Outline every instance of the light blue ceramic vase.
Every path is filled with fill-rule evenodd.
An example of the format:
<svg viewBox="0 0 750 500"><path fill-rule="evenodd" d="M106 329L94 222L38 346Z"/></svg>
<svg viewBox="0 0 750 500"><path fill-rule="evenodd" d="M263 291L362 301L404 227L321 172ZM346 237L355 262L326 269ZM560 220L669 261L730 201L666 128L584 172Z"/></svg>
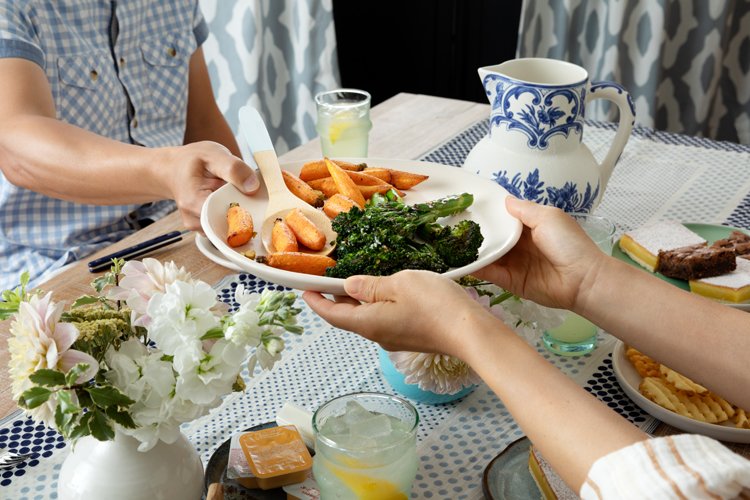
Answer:
<svg viewBox="0 0 750 500"><path fill-rule="evenodd" d="M379 348L379 357L382 374L391 387L397 392L403 396L413 401L430 404L439 404L451 402L459 399L471 393L477 387L474 385L467 387L456 393L452 394L437 394L433 392L420 389L417 384L407 384L405 381L405 376L396 369L385 350Z"/></svg>

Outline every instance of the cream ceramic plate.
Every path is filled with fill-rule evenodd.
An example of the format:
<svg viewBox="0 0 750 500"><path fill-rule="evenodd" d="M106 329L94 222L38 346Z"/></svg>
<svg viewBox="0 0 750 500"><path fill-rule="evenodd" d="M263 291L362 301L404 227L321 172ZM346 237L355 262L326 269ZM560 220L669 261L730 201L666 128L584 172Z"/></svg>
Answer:
<svg viewBox="0 0 750 500"><path fill-rule="evenodd" d="M195 237L195 243L199 251L206 257L213 262L231 270L240 272L243 271L240 267L227 259L220 253L206 237L198 233Z"/></svg>
<svg viewBox="0 0 750 500"><path fill-rule="evenodd" d="M522 224L505 210L505 199L508 195L507 191L494 182L458 168L434 163L409 160L371 159L348 159L355 162L366 161L369 165L403 170L429 175L429 179L406 192L405 202L409 204L430 201L446 196L467 192L474 195L474 203L467 211L454 217L441 220L442 223L452 224L467 217L480 225L485 240L479 251L479 258L469 265L448 270L444 275L450 278L462 277L487 265L502 256L514 246L520 237ZM231 202L237 202L251 213L257 225L263 218L267 195L264 185L255 196L245 196L233 186L228 184L211 194L203 206L201 214L201 225L208 239L223 257L240 269L274 283L302 290L310 290L334 294L344 294L343 279L315 276L275 269L242 256L240 252L253 248L258 256L267 254L259 238L255 237L247 245L233 249L226 244L225 236L227 231L226 210ZM297 174L305 161L282 163L282 168Z"/></svg>
<svg viewBox="0 0 750 500"><path fill-rule="evenodd" d="M651 401L640 393L638 388L642 379L625 355L625 346L621 341L617 341L612 354L613 370L620 385L626 394L640 407L649 414L666 423L684 431L711 437L718 440L740 443L750 443L750 429L741 429L735 428L731 420L723 424L714 424L702 422L685 417L664 408Z"/></svg>

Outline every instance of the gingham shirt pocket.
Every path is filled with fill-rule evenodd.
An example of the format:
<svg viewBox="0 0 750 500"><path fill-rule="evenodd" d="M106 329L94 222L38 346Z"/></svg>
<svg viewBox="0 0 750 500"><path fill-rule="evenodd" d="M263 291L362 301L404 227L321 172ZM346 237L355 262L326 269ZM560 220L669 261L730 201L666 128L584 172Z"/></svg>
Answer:
<svg viewBox="0 0 750 500"><path fill-rule="evenodd" d="M113 114L112 110L116 104L116 89L119 81L107 50L97 50L70 56L62 56L57 58L57 67L61 88L56 97L57 114L61 120L99 134L106 135L114 125L112 121Z"/></svg>
<svg viewBox="0 0 750 500"><path fill-rule="evenodd" d="M148 107L150 114L157 117L172 116L180 116L186 112L190 56L198 48L191 30L181 30L148 37L141 43L141 50L148 74L150 99L151 103Z"/></svg>

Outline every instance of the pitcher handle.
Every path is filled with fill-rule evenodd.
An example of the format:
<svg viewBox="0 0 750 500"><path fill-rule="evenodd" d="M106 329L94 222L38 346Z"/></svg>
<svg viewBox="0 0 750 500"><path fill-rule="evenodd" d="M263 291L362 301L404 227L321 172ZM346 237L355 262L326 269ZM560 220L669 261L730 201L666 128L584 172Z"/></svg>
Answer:
<svg viewBox="0 0 750 500"><path fill-rule="evenodd" d="M616 134L609 150L606 156L600 165L602 187L606 185L619 158L629 138L634 124L635 116L635 109L633 101L629 93L619 84L609 81L597 81L591 83L586 99L586 104L596 99L607 99L615 103L619 109L619 121Z"/></svg>

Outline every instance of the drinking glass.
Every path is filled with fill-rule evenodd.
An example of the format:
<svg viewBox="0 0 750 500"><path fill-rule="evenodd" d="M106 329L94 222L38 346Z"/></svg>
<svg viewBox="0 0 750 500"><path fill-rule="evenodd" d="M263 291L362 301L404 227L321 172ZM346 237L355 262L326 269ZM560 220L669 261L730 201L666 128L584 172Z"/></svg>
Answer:
<svg viewBox="0 0 750 500"><path fill-rule="evenodd" d="M315 97L318 118L317 129L320 139L323 156L332 157L367 157L368 149L368 136L372 125L369 116L371 97L367 91L352 89L338 89L319 93Z"/></svg>
<svg viewBox="0 0 750 500"><path fill-rule="evenodd" d="M555 328L545 331L542 337L543 345L550 351L558 355L577 356L587 354L595 348L599 328L594 324L586 319L570 311L565 318L562 324ZM604 252L610 255L616 227L612 222L604 217L587 214L572 213L571 215L578 223L586 233L599 247Z"/></svg>
<svg viewBox="0 0 750 500"><path fill-rule="evenodd" d="M418 468L418 459L416 451L416 432L419 420L417 411L408 401L392 395L362 392L340 396L322 405L313 416L313 427L315 434L315 454L313 462L313 473L323 499L350 499L371 498L375 492L379 498L391 500L407 500Z"/></svg>

